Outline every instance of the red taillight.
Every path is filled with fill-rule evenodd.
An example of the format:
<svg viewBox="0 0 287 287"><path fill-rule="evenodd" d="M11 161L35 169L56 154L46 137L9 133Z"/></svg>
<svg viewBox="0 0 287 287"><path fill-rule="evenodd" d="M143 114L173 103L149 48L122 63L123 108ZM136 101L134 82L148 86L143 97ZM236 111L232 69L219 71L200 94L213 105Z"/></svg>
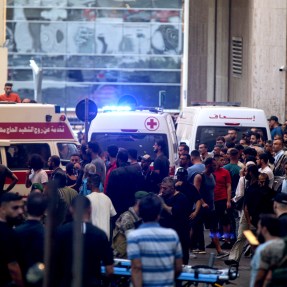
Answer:
<svg viewBox="0 0 287 287"><path fill-rule="evenodd" d="M227 126L238 126L241 124L239 123L223 123Z"/></svg>
<svg viewBox="0 0 287 287"><path fill-rule="evenodd" d="M65 115L61 115L60 117L60 121L65 121L66 120L66 116Z"/></svg>

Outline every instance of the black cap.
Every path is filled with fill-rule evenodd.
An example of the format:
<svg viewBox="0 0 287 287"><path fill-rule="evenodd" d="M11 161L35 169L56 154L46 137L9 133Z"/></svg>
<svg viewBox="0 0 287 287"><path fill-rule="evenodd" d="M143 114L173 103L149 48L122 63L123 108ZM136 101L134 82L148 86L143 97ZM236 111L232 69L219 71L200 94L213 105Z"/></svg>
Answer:
<svg viewBox="0 0 287 287"><path fill-rule="evenodd" d="M275 120L273 121L278 122L278 117L276 116L272 116L268 119L268 121Z"/></svg>
<svg viewBox="0 0 287 287"><path fill-rule="evenodd" d="M279 193L275 196L274 201L279 203L286 204L287 206L287 193Z"/></svg>

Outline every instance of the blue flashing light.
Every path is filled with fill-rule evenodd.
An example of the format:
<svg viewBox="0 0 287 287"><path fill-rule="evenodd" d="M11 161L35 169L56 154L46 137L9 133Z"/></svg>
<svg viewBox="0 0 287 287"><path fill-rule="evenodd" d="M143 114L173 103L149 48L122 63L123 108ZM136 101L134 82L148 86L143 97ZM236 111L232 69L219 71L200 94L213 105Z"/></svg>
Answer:
<svg viewBox="0 0 287 287"><path fill-rule="evenodd" d="M101 109L105 112L110 111L130 111L132 110L131 107L127 106L105 106Z"/></svg>

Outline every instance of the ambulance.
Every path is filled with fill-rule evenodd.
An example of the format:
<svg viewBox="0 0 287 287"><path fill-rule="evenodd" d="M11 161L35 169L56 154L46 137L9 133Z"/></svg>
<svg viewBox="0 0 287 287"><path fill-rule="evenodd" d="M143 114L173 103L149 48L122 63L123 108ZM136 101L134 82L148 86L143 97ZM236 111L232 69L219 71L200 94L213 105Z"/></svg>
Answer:
<svg viewBox="0 0 287 287"><path fill-rule="evenodd" d="M178 142L184 142L189 146L191 151L198 148L200 143L206 143L209 151L212 151L218 136L227 136L228 130L235 129L237 133L237 140L239 141L244 133L250 132L252 128L256 128L262 134L265 139L271 139L267 118L263 110L259 109L235 106L224 106L207 106L190 106L183 109L180 113L177 120L177 129L176 131Z"/></svg>
<svg viewBox="0 0 287 287"><path fill-rule="evenodd" d="M154 161L155 155L153 147L157 140L163 140L167 146L168 157L170 162L170 174L174 173L175 160L177 159L177 142L174 123L170 114L166 113L159 109L153 108L138 107L133 109L123 106L121 107L104 107L102 111L96 117L91 123L88 136L88 140L98 142L102 149L107 150L108 145L116 145L120 148L126 148L124 149L135 148L138 152L138 156L149 154Z"/></svg>
<svg viewBox="0 0 287 287"><path fill-rule="evenodd" d="M25 103L14 103L0 102L0 155L1 163L5 165L15 173L19 180L17 185L13 189L14 192L18 192L23 195L27 195L29 191L25 186L26 173L28 169L28 164L29 156L35 153L41 155L45 163L45 169L48 170L47 161L51 155L60 155L62 168L68 163L71 155L78 152L77 147L78 143L73 133L65 114L61 113L59 106L49 104Z"/></svg>

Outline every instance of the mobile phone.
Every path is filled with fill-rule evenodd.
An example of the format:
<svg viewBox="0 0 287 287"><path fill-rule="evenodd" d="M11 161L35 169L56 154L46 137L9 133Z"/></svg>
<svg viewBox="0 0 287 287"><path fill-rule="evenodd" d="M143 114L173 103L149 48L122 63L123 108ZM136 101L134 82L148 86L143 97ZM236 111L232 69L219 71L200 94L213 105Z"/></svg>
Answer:
<svg viewBox="0 0 287 287"><path fill-rule="evenodd" d="M243 233L246 238L250 244L250 245L254 246L258 246L260 244L258 240L251 230L246 230L244 231L243 232Z"/></svg>

